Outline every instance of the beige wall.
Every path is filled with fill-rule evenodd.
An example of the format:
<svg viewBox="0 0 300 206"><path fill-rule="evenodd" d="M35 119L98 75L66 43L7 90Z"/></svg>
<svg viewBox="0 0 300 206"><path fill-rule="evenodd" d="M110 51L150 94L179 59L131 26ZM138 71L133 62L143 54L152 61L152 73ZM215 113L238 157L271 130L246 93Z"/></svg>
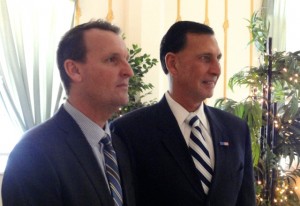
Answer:
<svg viewBox="0 0 300 206"><path fill-rule="evenodd" d="M249 19L251 15L251 3L254 11L259 9L261 5L261 0L245 0L247 1L233 0L227 1L227 11L225 1L215 0L209 0L208 8L206 13L205 6L206 0L180 0L180 11L181 20L190 20L204 23L206 14L209 19L210 26L214 28L220 47L224 54L226 53L227 66L226 79L224 79L224 57L222 61L223 71L216 88L214 97L206 102L212 106L216 98L224 97L224 81L227 82L229 77L241 69L250 65L250 48L247 44L251 38L247 26L247 21L244 19ZM112 8L114 16L113 23L121 27L126 36L127 45L129 46L133 43L139 44L145 53L148 53L159 60L159 46L161 38L170 26L176 21L177 13L177 1L173 0L112 0ZM86 1L80 0L79 5L81 9L80 23L99 18L105 19L108 11L108 0L92 0ZM153 95L147 99L155 98L159 100L168 87L167 77L162 72L159 64L146 75L145 82L151 82L154 86ZM247 95L248 90L235 91L234 95L227 87L226 89L227 97L233 98L239 100ZM226 10L229 26L227 32L227 52L224 51L225 35L223 27ZM253 59L251 63L257 66L255 47L252 52Z"/></svg>

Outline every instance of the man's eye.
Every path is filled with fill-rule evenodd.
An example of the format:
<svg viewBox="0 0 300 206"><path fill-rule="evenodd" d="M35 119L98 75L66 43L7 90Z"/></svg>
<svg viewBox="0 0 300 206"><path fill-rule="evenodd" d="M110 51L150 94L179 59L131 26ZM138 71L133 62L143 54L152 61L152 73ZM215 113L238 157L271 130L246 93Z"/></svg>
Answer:
<svg viewBox="0 0 300 206"><path fill-rule="evenodd" d="M204 55L205 56L201 56L200 59L201 61L206 62L210 62L211 58L210 56Z"/></svg>
<svg viewBox="0 0 300 206"><path fill-rule="evenodd" d="M112 63L116 62L116 58L115 57L111 57L107 59L107 61Z"/></svg>

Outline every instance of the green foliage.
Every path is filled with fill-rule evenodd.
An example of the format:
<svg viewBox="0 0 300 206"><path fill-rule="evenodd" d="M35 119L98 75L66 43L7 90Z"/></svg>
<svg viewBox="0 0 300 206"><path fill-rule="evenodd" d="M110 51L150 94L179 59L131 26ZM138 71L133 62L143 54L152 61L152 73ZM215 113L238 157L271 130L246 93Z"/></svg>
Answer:
<svg viewBox="0 0 300 206"><path fill-rule="evenodd" d="M250 95L245 100L238 102L231 99L218 99L215 106L232 113L247 121L250 129L252 144L253 161L255 167L256 185L258 201L257 205L264 206L275 205L275 199L288 199L282 203L276 203L276 205L299 205L300 201L295 193L293 193L295 180L296 177L300 177L300 169L291 169L292 163L298 163L300 154L300 110L299 106L300 82L299 76L300 72L300 51L294 52L288 52L282 51L271 54L267 54L266 49L266 43L268 39L269 25L264 18L259 16L256 11L249 21L248 27L252 34L253 39L249 43L254 43L260 55L260 65L256 67L247 67L235 74L229 79L228 85L234 92L234 88L242 86L249 88ZM271 138L277 141L268 142L266 132L268 127L273 127ZM281 166L280 162L282 158L287 158L289 171ZM267 91L271 91L270 99L268 98ZM271 88L269 88L269 81L271 78ZM275 185L271 186L270 181ZM268 118L271 122L268 124ZM275 188L281 188L277 191Z"/></svg>
<svg viewBox="0 0 300 206"><path fill-rule="evenodd" d="M248 44L254 43L258 51L262 52L266 51L266 47L265 49L266 44L266 40L268 37L270 25L269 22L266 21L265 18L260 16L259 13L260 12L255 12L251 17L251 19L249 20L245 19L249 22L248 28L252 35L252 39Z"/></svg>
<svg viewBox="0 0 300 206"><path fill-rule="evenodd" d="M128 92L129 96L129 100L128 104L122 107L112 118L113 119L136 109L155 103L155 99L148 102L142 102L142 98L150 94L154 86L150 83L145 83L143 79L146 73L154 66L158 63L158 60L150 57L150 55L145 53L141 55L142 49L138 45L134 44L131 46L133 47L128 49L129 53L129 63L134 72L134 76L129 80L129 90Z"/></svg>
<svg viewBox="0 0 300 206"><path fill-rule="evenodd" d="M261 106L258 101L253 101L253 99L248 97L245 101L237 102L231 99L225 98L221 98L216 101L215 106L216 107L229 112L247 121L249 126L252 143L253 159L254 165L257 165L259 160L260 154L260 150L259 141L256 140L258 140L260 136L259 132L261 127L262 127L262 111Z"/></svg>

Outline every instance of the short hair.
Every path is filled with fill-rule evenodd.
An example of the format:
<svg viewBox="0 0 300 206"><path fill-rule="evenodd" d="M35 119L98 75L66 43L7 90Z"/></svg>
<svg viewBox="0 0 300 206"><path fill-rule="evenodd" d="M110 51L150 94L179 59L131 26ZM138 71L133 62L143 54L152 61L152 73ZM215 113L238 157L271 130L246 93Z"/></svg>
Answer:
<svg viewBox="0 0 300 206"><path fill-rule="evenodd" d="M185 48L187 40L187 34L189 33L202 34L207 34L214 35L214 32L212 28L204 24L199 23L191 21L178 21L172 25L164 36L161 41L160 48L160 59L162 68L165 74L168 74L168 70L166 66L165 59L166 54L169 52L177 53Z"/></svg>
<svg viewBox="0 0 300 206"><path fill-rule="evenodd" d="M60 76L67 94L69 93L70 87L70 79L65 70L64 65L65 60L70 59L81 62L85 62L86 58L86 53L87 51L84 39L84 35L85 31L92 29L98 29L112 32L118 35L120 34L120 28L110 23L100 19L96 20L92 20L86 23L84 23L74 27L64 34L60 41L58 45L57 54L57 64L60 74Z"/></svg>

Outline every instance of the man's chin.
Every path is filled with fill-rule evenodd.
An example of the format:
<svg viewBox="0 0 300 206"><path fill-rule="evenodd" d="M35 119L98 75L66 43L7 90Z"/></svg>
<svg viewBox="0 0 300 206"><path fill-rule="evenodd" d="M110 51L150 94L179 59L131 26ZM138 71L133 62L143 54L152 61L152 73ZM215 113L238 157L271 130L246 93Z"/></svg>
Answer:
<svg viewBox="0 0 300 206"><path fill-rule="evenodd" d="M202 99L206 100L204 99L208 99L212 97L214 95L211 93L209 94L204 95L203 94Z"/></svg>
<svg viewBox="0 0 300 206"><path fill-rule="evenodd" d="M129 98L127 97L123 97L125 98L120 99L117 103L116 105L121 108L121 107L126 106L129 102Z"/></svg>

